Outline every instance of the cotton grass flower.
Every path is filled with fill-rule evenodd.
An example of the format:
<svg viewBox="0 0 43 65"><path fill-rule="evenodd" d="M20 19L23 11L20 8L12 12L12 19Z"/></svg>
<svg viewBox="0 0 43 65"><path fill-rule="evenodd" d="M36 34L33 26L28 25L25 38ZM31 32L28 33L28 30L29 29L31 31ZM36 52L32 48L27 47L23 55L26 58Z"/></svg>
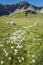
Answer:
<svg viewBox="0 0 43 65"><path fill-rule="evenodd" d="M32 57L35 57L35 55L32 55Z"/></svg>
<svg viewBox="0 0 43 65"><path fill-rule="evenodd" d="M19 62L24 61L24 57L18 57Z"/></svg>
<svg viewBox="0 0 43 65"><path fill-rule="evenodd" d="M15 48L13 47L15 46L11 46L11 49Z"/></svg>
<svg viewBox="0 0 43 65"><path fill-rule="evenodd" d="M20 62L23 60L19 59L19 63Z"/></svg>
<svg viewBox="0 0 43 65"><path fill-rule="evenodd" d="M22 60L24 60L24 57L21 57Z"/></svg>
<svg viewBox="0 0 43 65"><path fill-rule="evenodd" d="M7 42L8 45L10 42L10 40L5 41Z"/></svg>
<svg viewBox="0 0 43 65"><path fill-rule="evenodd" d="M14 41L12 39L11 43L12 45Z"/></svg>
<svg viewBox="0 0 43 65"><path fill-rule="evenodd" d="M6 51L6 56L8 56L8 53Z"/></svg>
<svg viewBox="0 0 43 65"><path fill-rule="evenodd" d="M3 50L6 54L6 50L4 49Z"/></svg>
<svg viewBox="0 0 43 65"><path fill-rule="evenodd" d="M17 58L20 59L20 57Z"/></svg>
<svg viewBox="0 0 43 65"><path fill-rule="evenodd" d="M35 63L35 60L33 58L32 62Z"/></svg>
<svg viewBox="0 0 43 65"><path fill-rule="evenodd" d="M14 49L14 50L16 54L18 50L16 49Z"/></svg>
<svg viewBox="0 0 43 65"><path fill-rule="evenodd" d="M4 62L5 61L1 61L0 63L3 64Z"/></svg>
<svg viewBox="0 0 43 65"><path fill-rule="evenodd" d="M11 57L7 58L10 60L11 60Z"/></svg>
<svg viewBox="0 0 43 65"><path fill-rule="evenodd" d="M14 55L16 55L18 51L17 49L14 49Z"/></svg>
<svg viewBox="0 0 43 65"><path fill-rule="evenodd" d="M4 49L3 50L6 55L7 56L8 56L8 52Z"/></svg>
<svg viewBox="0 0 43 65"><path fill-rule="evenodd" d="M16 49L17 48L20 49L24 47L21 45L17 45Z"/></svg>

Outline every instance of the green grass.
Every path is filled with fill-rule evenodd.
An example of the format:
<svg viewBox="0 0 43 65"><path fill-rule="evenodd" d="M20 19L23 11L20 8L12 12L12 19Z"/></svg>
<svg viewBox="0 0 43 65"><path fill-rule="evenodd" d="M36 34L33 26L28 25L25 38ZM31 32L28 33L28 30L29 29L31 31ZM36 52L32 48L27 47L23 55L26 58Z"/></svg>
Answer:
<svg viewBox="0 0 43 65"><path fill-rule="evenodd" d="M20 13L16 15L18 16L14 17L15 16L9 17L0 17L0 45L2 44L4 44L4 46L2 47L0 46L0 62L2 61L4 61L3 64L0 63L0 64L1 65L43 65L43 14L38 14L36 15L30 14L26 17L24 14L26 13ZM22 34L20 33L23 33L25 30L25 32L20 39L17 38L16 42L15 43L14 41L12 45L12 40L9 39L11 38L9 37L13 37L12 33L15 33L17 31L20 30L21 30L23 31L18 33L18 31L16 35L18 34L18 37ZM20 45L24 46L23 47L23 48L19 49L15 48L18 46L14 44L16 43L19 44L20 42L20 40L22 40ZM14 21L12 22L16 23L16 25L8 24L6 23L10 21ZM21 57L19 58L24 57L24 60L20 61L22 62L19 62L18 57ZM7 57L3 50L4 49L6 49L7 53L8 51L8 55ZM18 51L16 55L14 55L14 50L17 49ZM34 26L35 22L38 22L38 25ZM11 46L14 46L14 49L11 49ZM10 57L11 57L11 60L7 59ZM33 27L28 27L31 26L32 26L33 24ZM22 39L23 37L23 41ZM10 42L7 41L9 41L10 40ZM9 44L7 44L8 42Z"/></svg>

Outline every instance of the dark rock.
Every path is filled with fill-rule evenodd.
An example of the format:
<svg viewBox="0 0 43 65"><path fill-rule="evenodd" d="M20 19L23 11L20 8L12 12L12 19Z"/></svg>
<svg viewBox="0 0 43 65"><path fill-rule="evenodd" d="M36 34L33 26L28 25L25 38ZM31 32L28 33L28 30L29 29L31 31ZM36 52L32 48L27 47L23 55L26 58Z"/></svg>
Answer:
<svg viewBox="0 0 43 65"><path fill-rule="evenodd" d="M22 9L25 10L27 9L32 11L33 14L37 14L35 13L38 12L42 11L43 13L43 7L37 7L28 3L24 1L23 2L19 2L18 4L6 5L0 4L0 16L7 15L11 15L9 14L15 13L15 12L17 9L21 11ZM17 13L17 12L16 11L16 13ZM27 12L26 13L27 15Z"/></svg>

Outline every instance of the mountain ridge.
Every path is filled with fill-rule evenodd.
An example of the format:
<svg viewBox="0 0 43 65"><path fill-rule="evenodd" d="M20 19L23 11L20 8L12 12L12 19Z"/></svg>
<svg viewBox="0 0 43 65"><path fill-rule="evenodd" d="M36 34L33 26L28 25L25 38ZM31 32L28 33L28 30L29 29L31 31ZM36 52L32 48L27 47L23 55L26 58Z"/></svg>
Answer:
<svg viewBox="0 0 43 65"><path fill-rule="evenodd" d="M30 10L35 13L43 13L43 7L38 7L28 3L28 2L23 1L21 2L20 2L16 4L6 5L0 4L0 16L13 14L15 15L16 13L24 11L30 11Z"/></svg>

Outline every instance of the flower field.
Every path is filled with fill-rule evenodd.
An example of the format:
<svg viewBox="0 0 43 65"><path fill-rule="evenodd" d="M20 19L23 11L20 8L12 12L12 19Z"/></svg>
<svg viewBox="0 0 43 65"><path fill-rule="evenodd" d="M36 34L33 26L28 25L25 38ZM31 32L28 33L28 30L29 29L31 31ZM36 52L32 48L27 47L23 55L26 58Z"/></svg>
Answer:
<svg viewBox="0 0 43 65"><path fill-rule="evenodd" d="M25 18L19 17L15 17L17 18L11 17L0 17L0 65L43 65L43 15L39 14L41 15L33 15L35 16L31 15L29 16L31 17L23 17ZM16 25L12 24L15 23L16 23ZM8 23L9 22L11 23Z"/></svg>

